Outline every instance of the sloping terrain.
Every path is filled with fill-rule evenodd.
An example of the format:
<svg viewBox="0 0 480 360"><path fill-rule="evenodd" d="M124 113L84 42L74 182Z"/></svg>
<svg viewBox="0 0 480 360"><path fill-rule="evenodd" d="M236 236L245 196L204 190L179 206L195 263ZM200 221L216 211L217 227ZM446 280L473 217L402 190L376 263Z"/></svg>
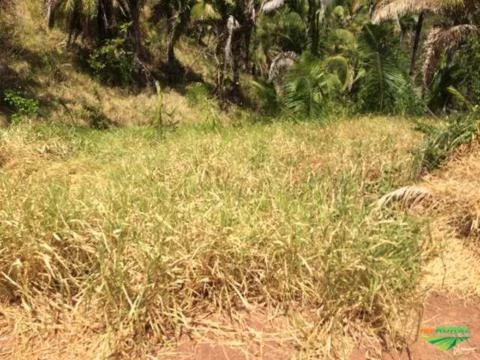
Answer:
<svg viewBox="0 0 480 360"><path fill-rule="evenodd" d="M311 358L326 356L345 358L361 333L377 340L377 324L392 324L399 329L400 312L412 301L420 264L423 260L423 246L418 246L422 228L411 217L400 217L386 220L370 214L369 206L380 194L407 182L412 159L411 152L421 137L405 119L364 118L340 120L332 124L279 122L271 125L244 123L242 127L179 126L176 131L165 134L153 128L127 128L102 131L52 124L24 123L2 131L1 146L4 159L0 174L0 231L3 250L0 257L3 274L2 328L5 358L70 358L115 357L163 358L164 347L177 338L186 352L195 347L189 338L205 343L226 343L250 354L263 354L272 340L280 342L286 356L299 353ZM254 316L249 325L242 316ZM271 326L264 319L276 319ZM398 341L394 331L390 341ZM164 325L154 332L150 327Z"/></svg>
<svg viewBox="0 0 480 360"><path fill-rule="evenodd" d="M107 87L91 77L64 48L64 34L34 25L42 20L32 18L31 2L21 2L17 27L0 61L0 88L35 94L41 104L39 113L7 126L6 118L0 115L0 357L7 359L291 359L348 359L352 354L365 358L408 356L407 347L414 358L437 359L450 354L436 352L420 341L413 345L423 302L424 324L451 322L471 326L473 337L463 348L465 359L476 357L478 306L474 305L480 293L480 272L478 264L479 149L475 144L459 152L443 168L426 177L421 185L431 191L431 197L412 212L377 213L371 207L380 196L411 181L412 153L422 139L408 118L366 117L304 122L281 119L261 123L256 115L234 107L222 112L203 84L164 90ZM208 66L189 44L180 43L177 56L198 73L208 73Z"/></svg>
<svg viewBox="0 0 480 360"><path fill-rule="evenodd" d="M426 293L421 326L467 326L471 332L471 338L448 352L440 350L420 337L399 355L386 355L385 358L430 360L441 359L480 359L480 238L479 225L480 193L480 146L476 141L461 148L439 169L425 176L419 186L429 191L431 198L417 205L415 211L422 214L429 213L433 218L430 226L432 239L437 247L437 255L425 268L426 273L420 285ZM359 354L358 359L364 358Z"/></svg>

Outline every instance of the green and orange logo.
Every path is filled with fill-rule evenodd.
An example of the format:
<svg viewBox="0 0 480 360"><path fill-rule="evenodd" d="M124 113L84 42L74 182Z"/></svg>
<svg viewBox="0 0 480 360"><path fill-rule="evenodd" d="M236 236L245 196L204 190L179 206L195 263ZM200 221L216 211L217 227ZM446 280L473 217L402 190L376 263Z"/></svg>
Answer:
<svg viewBox="0 0 480 360"><path fill-rule="evenodd" d="M471 337L469 328L465 326L439 326L435 327L424 327L420 329L420 335L429 343L443 350L451 350L459 344L466 341Z"/></svg>

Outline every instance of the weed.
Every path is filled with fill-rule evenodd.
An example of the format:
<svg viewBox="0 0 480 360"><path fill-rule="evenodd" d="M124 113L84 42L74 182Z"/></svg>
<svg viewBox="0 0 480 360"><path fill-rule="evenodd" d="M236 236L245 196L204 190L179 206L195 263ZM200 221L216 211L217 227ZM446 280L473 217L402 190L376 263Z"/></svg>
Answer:
<svg viewBox="0 0 480 360"><path fill-rule="evenodd" d="M83 110L86 114L90 127L94 129L100 130L104 130L110 128L110 121L106 115L103 112L100 105L96 104L90 105L87 104L83 106Z"/></svg>
<svg viewBox="0 0 480 360"><path fill-rule="evenodd" d="M457 148L461 145L471 142L478 135L478 119L475 113L468 116L455 118L447 123L443 126L434 126L419 123L417 129L425 133L426 137L423 144L419 149L415 151L414 172L416 178L425 171L430 171L439 167L446 158Z"/></svg>
<svg viewBox="0 0 480 360"><path fill-rule="evenodd" d="M175 110L169 112L166 108L164 102L164 95L161 88L159 82L155 82L156 96L156 102L155 111L153 117L151 121L151 125L159 131L163 136L166 129L173 129L177 124L177 122L173 120L174 116Z"/></svg>
<svg viewBox="0 0 480 360"><path fill-rule="evenodd" d="M11 106L15 113L11 117L11 121L15 124L19 122L25 118L39 113L39 104L38 100L27 98L23 96L19 93L8 89L5 93L5 97L4 99L7 104Z"/></svg>
<svg viewBox="0 0 480 360"><path fill-rule="evenodd" d="M187 91L185 96L190 106L200 105L205 102L209 102L209 93L208 89L205 85L205 84L198 82L188 86Z"/></svg>

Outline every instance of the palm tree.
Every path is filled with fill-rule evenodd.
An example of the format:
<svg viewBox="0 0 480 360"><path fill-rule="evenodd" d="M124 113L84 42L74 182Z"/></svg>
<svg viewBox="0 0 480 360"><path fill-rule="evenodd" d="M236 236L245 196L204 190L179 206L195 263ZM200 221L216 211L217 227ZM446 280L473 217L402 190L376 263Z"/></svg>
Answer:
<svg viewBox="0 0 480 360"><path fill-rule="evenodd" d="M232 71L232 87L231 92L236 98L241 98L240 83L240 71L243 62L244 67L248 68L250 60L249 50L252 36L254 32L257 19L257 15L263 12L259 1L251 0L240 0L235 2L227 0L199 0L192 10L193 18L197 23L207 25L213 28L213 32L216 38L216 43L215 58L217 62L217 76L216 85L217 93L222 100L225 100L226 92L225 77L228 72Z"/></svg>
<svg viewBox="0 0 480 360"><path fill-rule="evenodd" d="M153 18L156 22L161 18L165 18L166 22L167 45L167 49L166 53L167 57L167 68L172 80L176 80L176 75L180 68L180 67L175 55L175 48L178 41L186 29L191 17L192 9L196 2L195 0L163 0L156 3L153 8L154 17Z"/></svg>
<svg viewBox="0 0 480 360"><path fill-rule="evenodd" d="M373 15L372 22L377 23L389 20L397 19L406 15L417 14L418 17L413 44L411 59L410 74L414 72L417 52L422 29L425 16L429 13L435 13L443 16L444 21L442 26L433 28L428 35L425 48L425 61L423 67L423 82L424 86L428 86L440 58L441 50L452 50L462 43L465 39L474 34L478 34L478 28L475 24L478 20L478 13L480 9L480 2L477 0L385 0L376 10Z"/></svg>
<svg viewBox="0 0 480 360"><path fill-rule="evenodd" d="M477 36L480 34L480 30L477 26L468 24L463 24L442 28L435 28L431 30L426 41L425 48L426 55L425 56L425 60L423 66L423 82L424 86L428 86L431 82L434 73L437 67L442 54L456 48L470 36Z"/></svg>
<svg viewBox="0 0 480 360"><path fill-rule="evenodd" d="M118 35L120 24L131 23L129 31L132 42L134 46L135 54L138 59L143 59L145 55L142 39L140 19L140 12L146 0L46 0L46 16L49 26L54 26L56 21L62 20L66 27L68 34L68 46L72 43L79 34L82 34L84 38L91 40L99 44L103 43L108 39L112 38Z"/></svg>

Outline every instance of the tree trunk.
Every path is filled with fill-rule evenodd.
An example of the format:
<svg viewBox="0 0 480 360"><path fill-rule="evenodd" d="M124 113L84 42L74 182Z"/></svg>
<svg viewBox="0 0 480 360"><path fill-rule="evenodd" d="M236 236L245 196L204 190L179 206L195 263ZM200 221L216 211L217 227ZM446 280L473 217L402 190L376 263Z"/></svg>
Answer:
<svg viewBox="0 0 480 360"><path fill-rule="evenodd" d="M108 39L112 37L112 29L115 24L115 20L113 14L112 2L109 0L101 0L98 2L97 13L97 18L98 34L99 40L102 44Z"/></svg>
<svg viewBox="0 0 480 360"><path fill-rule="evenodd" d="M47 22L49 28L52 28L54 25L55 16L54 18L54 12L56 8L57 4L56 0L47 0L46 4L47 10L46 18Z"/></svg>
<svg viewBox="0 0 480 360"><path fill-rule="evenodd" d="M413 75L415 71L416 59L419 43L424 19L424 12L421 12L418 19L415 31L414 39L411 57L410 72L411 77Z"/></svg>
<svg viewBox="0 0 480 360"><path fill-rule="evenodd" d="M135 54L137 58L141 60L145 58L145 52L143 47L141 30L140 25L140 0L130 0L129 3L130 13L133 27L132 32L134 39L135 50Z"/></svg>
<svg viewBox="0 0 480 360"><path fill-rule="evenodd" d="M176 29L177 25L176 24L172 26L170 31L168 35L167 48L167 65L170 71L176 68L177 63L175 54L175 50L176 36L175 37Z"/></svg>
<svg viewBox="0 0 480 360"><path fill-rule="evenodd" d="M182 34L183 34L188 23L190 18L190 8L187 6L176 8L176 16L173 15L173 10L170 8L167 13L167 31L168 35L167 46L167 66L171 80L172 81L178 81L178 77L184 70L181 64L177 60L175 54L175 47Z"/></svg>
<svg viewBox="0 0 480 360"><path fill-rule="evenodd" d="M244 34L245 48L244 65L246 70L250 69L250 46L252 39L252 35L254 30L253 26L248 26L245 30Z"/></svg>
<svg viewBox="0 0 480 360"><path fill-rule="evenodd" d="M242 41L241 37L239 33L236 34L238 35L234 38L232 46L232 57L233 55L232 64L233 80L232 93L233 97L237 99L237 100L241 100L242 96L240 84L240 68L242 56Z"/></svg>
<svg viewBox="0 0 480 360"><path fill-rule="evenodd" d="M318 55L319 37L318 31L319 33L318 25L317 12L318 8L317 7L316 0L308 0L308 35L310 42L310 51L313 53L311 54Z"/></svg>
<svg viewBox="0 0 480 360"><path fill-rule="evenodd" d="M216 86L215 91L219 99L221 108L225 108L226 104L225 89L225 66L226 68L225 50L224 52L226 42L227 34L225 30L227 28L223 23L222 25L218 24L216 29L217 43L215 54L216 63L217 67Z"/></svg>

